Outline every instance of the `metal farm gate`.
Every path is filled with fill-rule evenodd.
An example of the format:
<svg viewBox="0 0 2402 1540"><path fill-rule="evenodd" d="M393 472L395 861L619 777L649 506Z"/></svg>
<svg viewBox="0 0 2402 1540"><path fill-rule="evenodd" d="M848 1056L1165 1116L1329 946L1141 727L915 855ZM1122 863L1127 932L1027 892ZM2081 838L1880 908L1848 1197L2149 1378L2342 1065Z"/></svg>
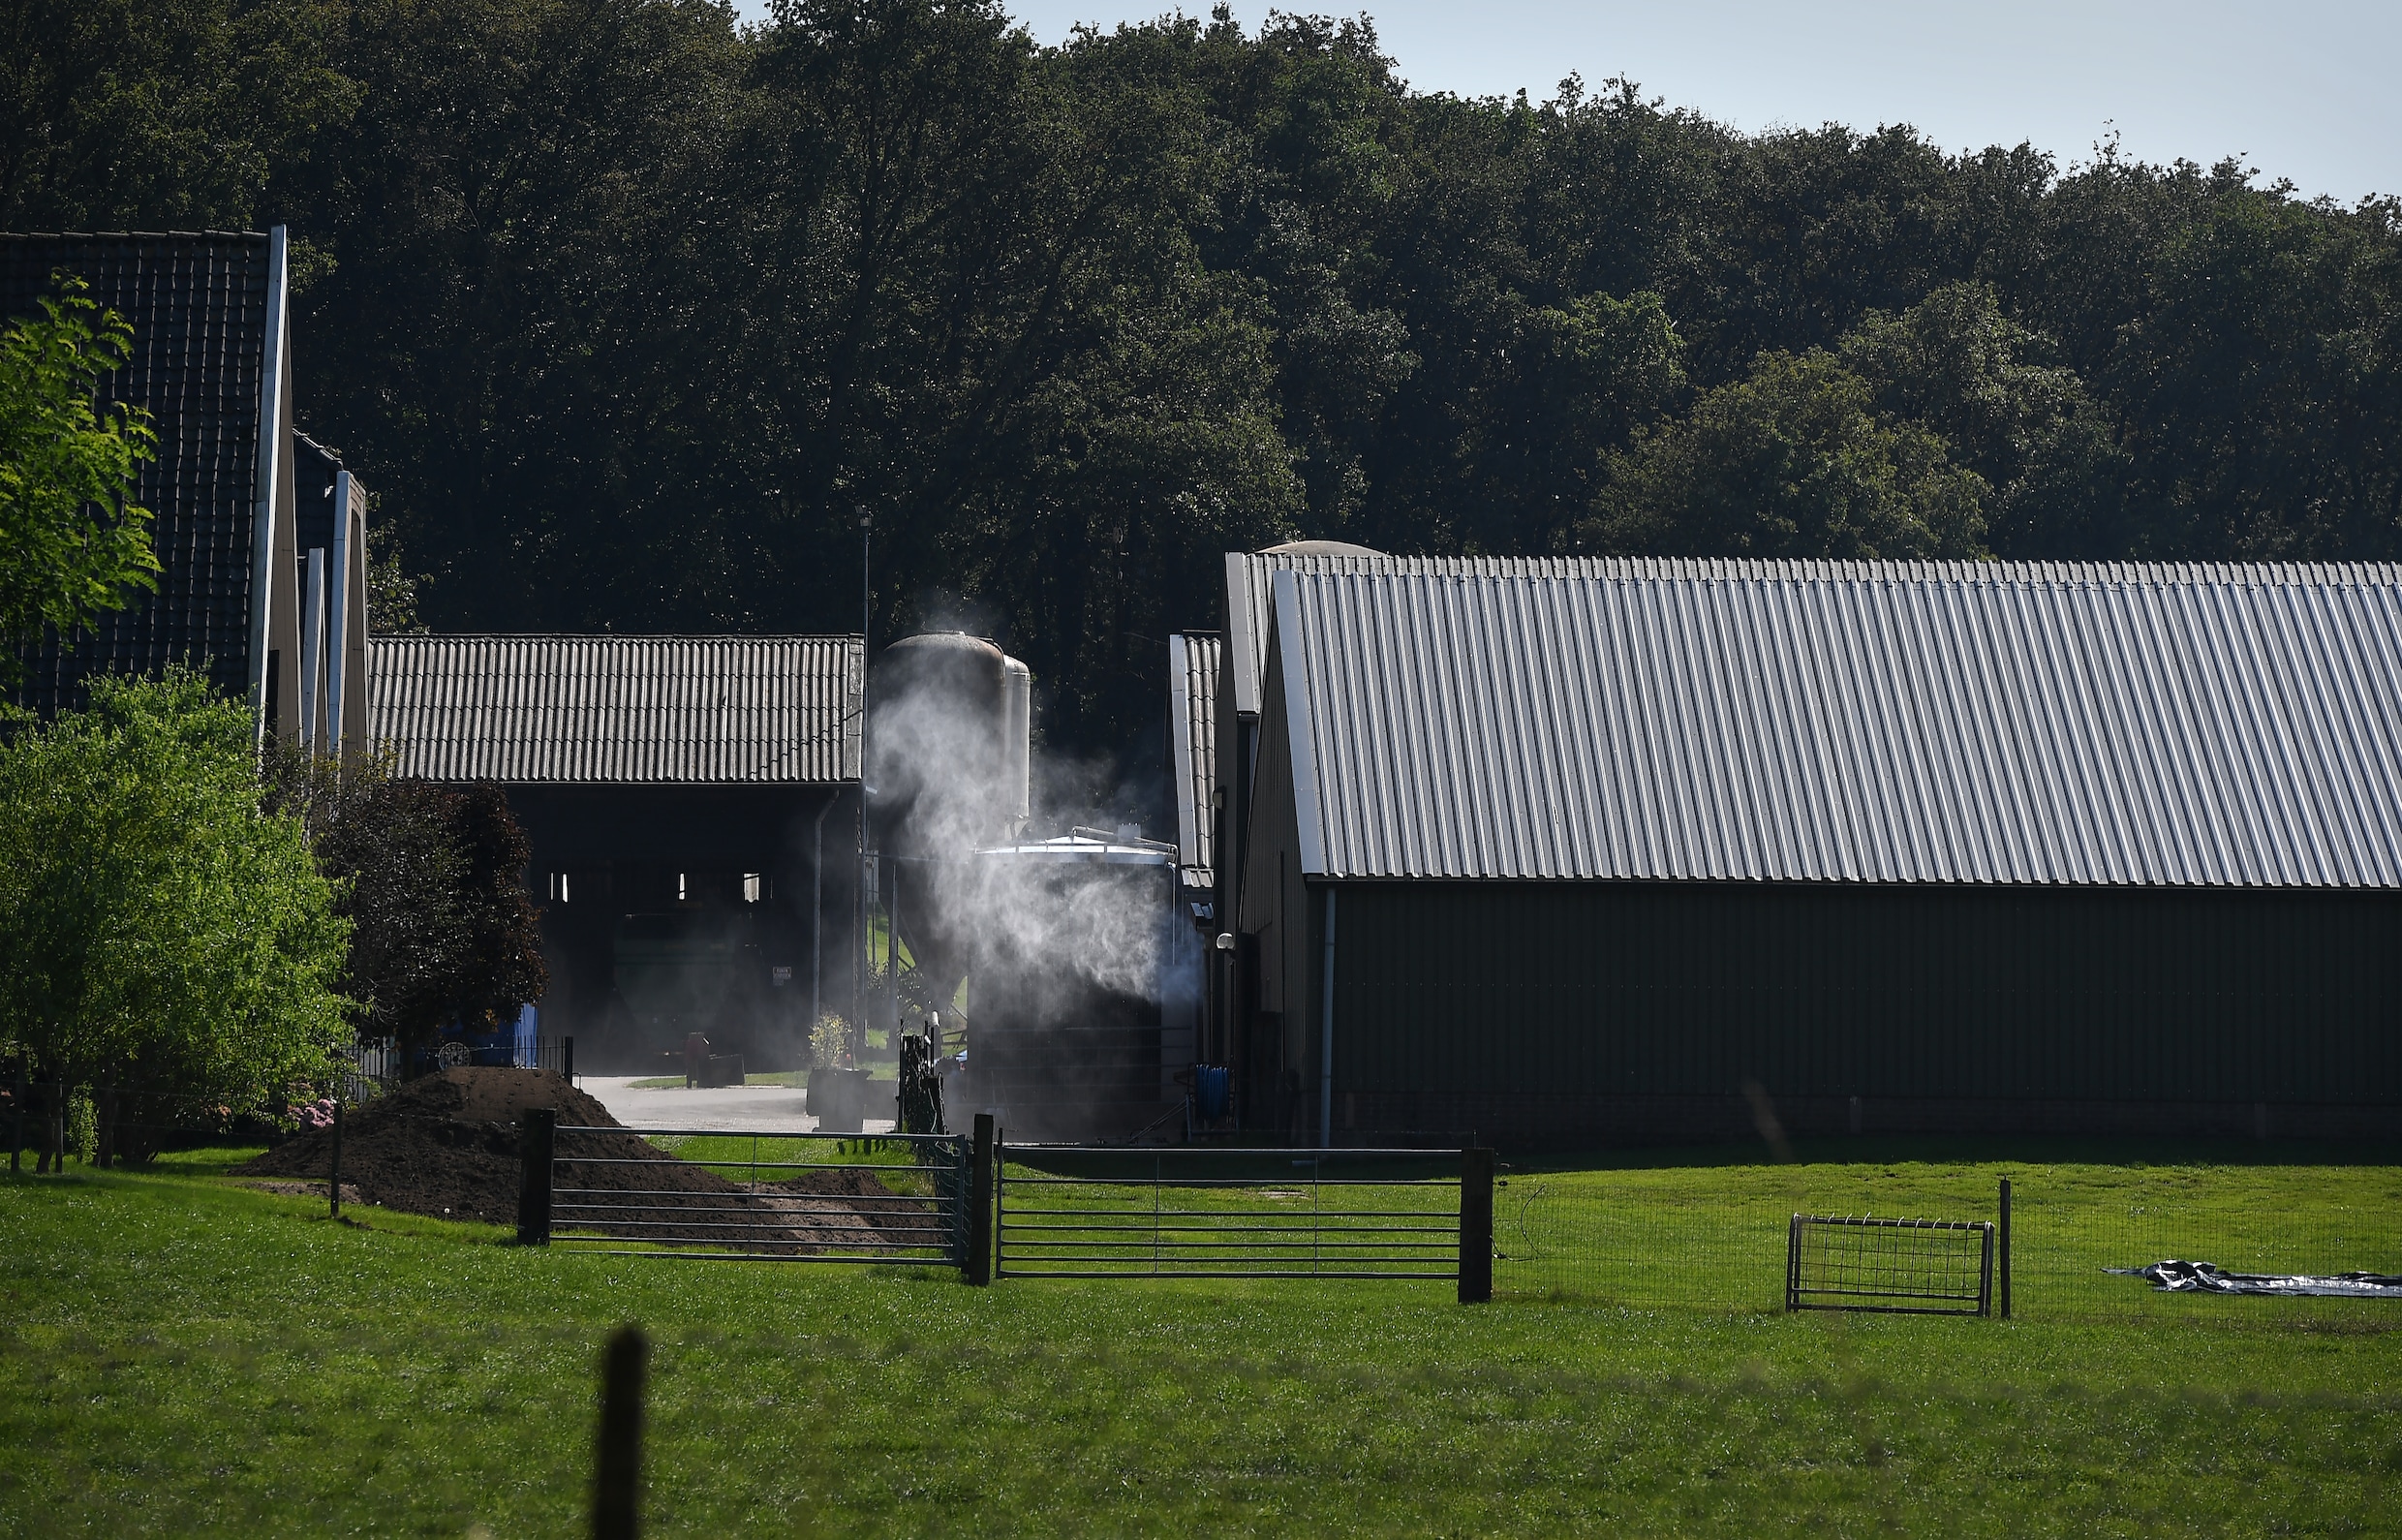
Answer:
<svg viewBox="0 0 2402 1540"><path fill-rule="evenodd" d="M988 1114L976 1116L973 1135L870 1135L556 1125L554 1113L530 1111L521 1128L520 1242L613 1255L955 1266L971 1284L999 1278L1403 1279L1454 1282L1463 1303L1492 1297L1493 1151L1005 1145Z"/></svg>
<svg viewBox="0 0 2402 1540"><path fill-rule="evenodd" d="M525 1178L519 1239L568 1249L673 1257L971 1267L976 1234L970 1140L953 1135L869 1135L550 1125L530 1117L523 1144Z"/></svg>
<svg viewBox="0 0 2402 1540"><path fill-rule="evenodd" d="M1456 1281L1463 1299L1488 1296L1491 1271L1491 1152L1212 1147L1116 1148L1001 1144L998 1150L996 1278L1379 1278Z"/></svg>

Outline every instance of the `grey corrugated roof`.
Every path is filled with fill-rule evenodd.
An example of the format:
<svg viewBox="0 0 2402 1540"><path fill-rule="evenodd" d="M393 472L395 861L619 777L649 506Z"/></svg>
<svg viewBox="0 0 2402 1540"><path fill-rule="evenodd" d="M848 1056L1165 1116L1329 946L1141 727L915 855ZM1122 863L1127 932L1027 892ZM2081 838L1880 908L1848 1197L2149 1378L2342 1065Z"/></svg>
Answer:
<svg viewBox="0 0 2402 1540"><path fill-rule="evenodd" d="M399 774L455 781L486 778L515 783L638 784L832 784L859 779L863 644L856 636L416 635L377 638L370 644L373 736L395 750Z"/></svg>
<svg viewBox="0 0 2402 1540"><path fill-rule="evenodd" d="M1305 869L1336 877L1714 878L1831 881L2394 887L2402 884L2402 567L1623 562L1496 568L1386 563L1374 570L1275 575L1276 650L1293 744Z"/></svg>
<svg viewBox="0 0 2402 1540"><path fill-rule="evenodd" d="M1221 647L1218 635L1189 631L1170 636L1170 727L1172 736L1180 862L1199 886L1215 885L1214 841L1216 778L1215 718Z"/></svg>
<svg viewBox="0 0 2402 1540"><path fill-rule="evenodd" d="M2067 583L2135 581L2168 585L2223 581L2237 573L2359 572L2372 570L2355 566L2204 564L2012 563L1958 562L1906 563L1617 558L1516 558L1398 556L1351 548L1332 553L1319 548L1331 542L1303 542L1261 552L1226 552L1227 595L1226 666L1233 671L1233 693L1238 714L1256 714L1260 708L1260 681L1268 645L1271 583L1276 572L1327 573L1380 572L1414 575L1565 579L1667 578L1736 580L1813 576L2017 583L2033 579Z"/></svg>

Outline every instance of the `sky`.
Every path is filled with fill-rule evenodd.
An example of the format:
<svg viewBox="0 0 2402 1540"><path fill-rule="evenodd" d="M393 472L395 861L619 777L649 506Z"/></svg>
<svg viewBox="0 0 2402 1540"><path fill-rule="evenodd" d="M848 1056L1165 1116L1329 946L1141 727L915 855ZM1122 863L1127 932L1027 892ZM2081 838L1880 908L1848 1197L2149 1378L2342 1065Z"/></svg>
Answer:
<svg viewBox="0 0 2402 1540"><path fill-rule="evenodd" d="M1860 130L1906 122L1949 151L2028 141L2067 166L2091 159L2096 143L2115 134L2124 156L2162 164L2181 157L2207 165L2232 155L2262 171L2261 185L2289 178L2302 194L2345 201L2402 191L2402 0L2307 0L2276 6L2256 0L2189 0L2182 4L2046 0L1970 6L1939 0L1826 0L1813 6L1758 1L1487 0L1480 4L1382 0L1366 8L1400 74L1420 91L1546 98L1572 70L1593 88L1614 76L1631 78L1649 96L1744 130L1840 122ZM1007 8L1044 44L1057 44L1081 20L1111 26L1175 10L1175 0L1017 0ZM1259 0L1237 0L1234 15L1253 31L1269 8ZM763 17L764 0L736 0L746 16ZM1212 0L1184 0L1187 14L1206 15ZM1306 0L1285 0L1285 10L1314 10Z"/></svg>

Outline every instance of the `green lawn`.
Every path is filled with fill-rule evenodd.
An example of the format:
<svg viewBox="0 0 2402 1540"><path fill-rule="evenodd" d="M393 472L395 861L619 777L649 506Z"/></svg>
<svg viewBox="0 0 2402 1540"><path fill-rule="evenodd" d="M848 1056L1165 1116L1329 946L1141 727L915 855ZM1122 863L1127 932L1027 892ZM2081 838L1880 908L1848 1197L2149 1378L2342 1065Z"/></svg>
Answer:
<svg viewBox="0 0 2402 1540"><path fill-rule="evenodd" d="M2229 1149L2146 1148L2140 1163L2120 1149L2031 1140L2039 1158L2005 1160L1972 1148L1896 1141L1881 1152L1828 1144L1788 1164L1655 1164L1505 1171L1495 1194L1496 1287L1510 1292L1568 1294L1599 1303L1771 1309L1782 1302L1787 1226L1792 1214L1994 1220L2000 1179L2014 1182L2014 1271L2016 1311L2036 1319L2192 1319L2194 1302L2103 1271L2176 1258L2257 1272L2402 1271L2402 1164L2333 1163L2358 1152L2306 1151L2324 1163L2298 1164L2293 1150L2272 1150L2256 1163L2228 1164ZM2349 1324L2364 1318L2360 1301L2212 1300L2217 1316Z"/></svg>
<svg viewBox="0 0 2402 1540"><path fill-rule="evenodd" d="M678 1262L517 1249L491 1230L369 1212L361 1225L328 1223L321 1204L232 1188L194 1156L159 1173L0 1182L0 1533L577 1533L582 1523L597 1349L613 1323L638 1319L654 1332L651 1533L2066 1534L2402 1533L2402 1310L2379 1302L2322 1316L2271 1317L2224 1300L2150 1299L2138 1319L2062 1312L2005 1323L1621 1306L1551 1285L1484 1307L1459 1308L1441 1283L1008 1282L978 1292L939 1272ZM1956 1182L1963 1202L1986 1171L1875 1178L1848 1166L1510 1173L1504 1198L1538 1179L1623 1211L1644 1183L1664 1213L1768 1183ZM2316 1195L2330 1210L2392 1187L2391 1167L2166 1168L2149 1178L2162 1194L2241 1179L2260 1195ZM2129 1205L2103 1166L2058 1160L2021 1178L2074 1208L2073 1178L2102 1194L2083 1209Z"/></svg>

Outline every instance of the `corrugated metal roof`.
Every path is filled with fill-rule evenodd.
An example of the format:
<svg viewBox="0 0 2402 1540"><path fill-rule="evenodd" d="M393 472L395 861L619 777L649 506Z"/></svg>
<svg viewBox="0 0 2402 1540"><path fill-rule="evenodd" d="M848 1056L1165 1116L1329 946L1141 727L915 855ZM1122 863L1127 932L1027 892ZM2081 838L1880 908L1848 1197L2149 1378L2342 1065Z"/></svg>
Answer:
<svg viewBox="0 0 2402 1540"><path fill-rule="evenodd" d="M2391 566L2161 566L1695 562L1410 565L1387 561L1375 570L1275 574L1276 644L1294 755L1305 870L1336 877L1687 878L1898 882L2394 887L2402 884L2402 568Z"/></svg>
<svg viewBox="0 0 2402 1540"><path fill-rule="evenodd" d="M1237 713L1259 712L1261 676L1267 653L1272 579L1278 570L1311 574L1383 572L1410 575L1563 579L1835 580L1844 578L1978 583L2060 582L2139 582L2168 585L2247 580L2274 573L2279 581L2311 581L2307 574L2382 572L2387 568L2335 564L2173 564L1794 561L1717 559L1433 557L1393 555L1354 550L1336 554L1279 547L1260 552L1226 552L1227 583L1226 666L1232 669Z"/></svg>
<svg viewBox="0 0 2402 1540"><path fill-rule="evenodd" d="M1187 632L1170 635L1169 710L1178 819L1179 860L1196 886L1215 886L1216 704L1221 650L1220 637L1211 633Z"/></svg>
<svg viewBox="0 0 2402 1540"><path fill-rule="evenodd" d="M449 781L604 784L830 784L859 780L864 655L856 636L706 636L417 635L377 638L371 643L371 712L375 739L395 750L399 774Z"/></svg>

